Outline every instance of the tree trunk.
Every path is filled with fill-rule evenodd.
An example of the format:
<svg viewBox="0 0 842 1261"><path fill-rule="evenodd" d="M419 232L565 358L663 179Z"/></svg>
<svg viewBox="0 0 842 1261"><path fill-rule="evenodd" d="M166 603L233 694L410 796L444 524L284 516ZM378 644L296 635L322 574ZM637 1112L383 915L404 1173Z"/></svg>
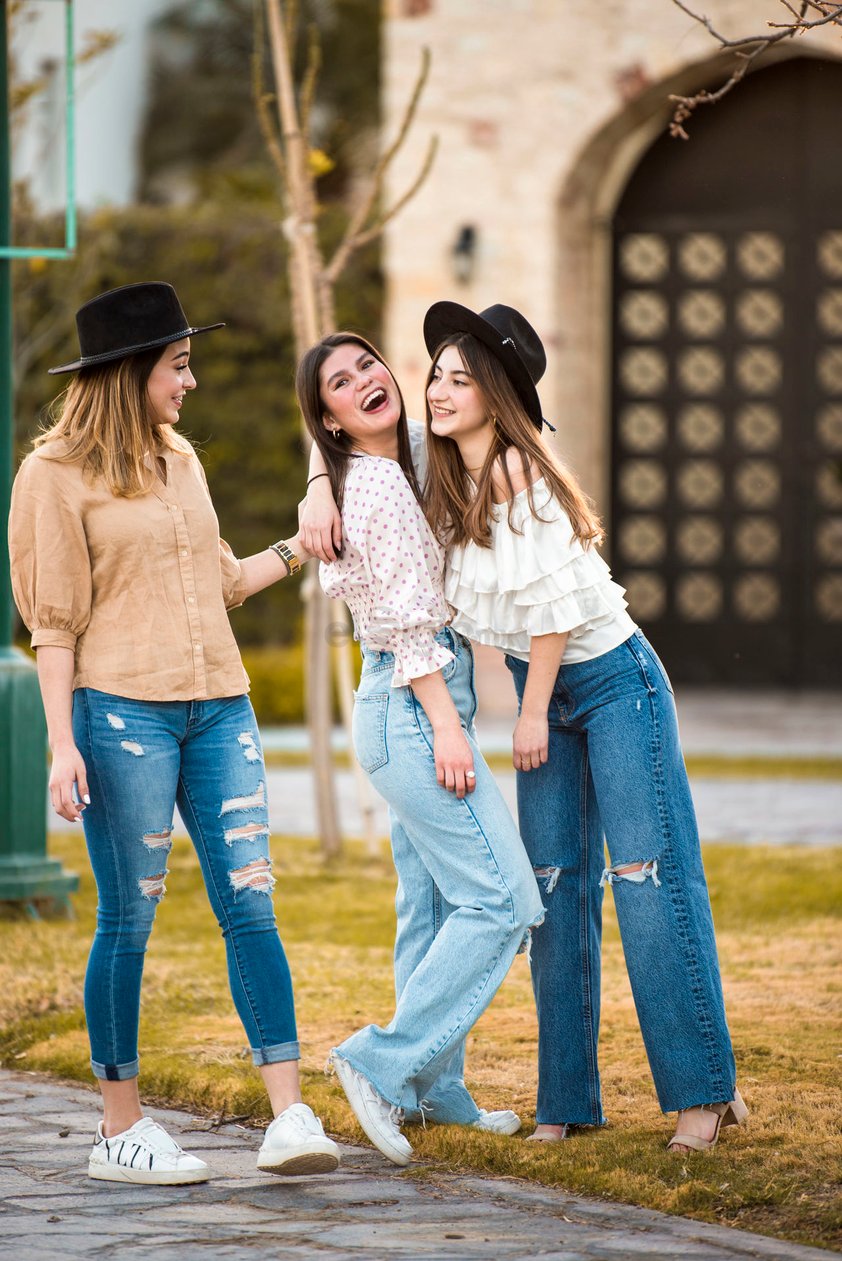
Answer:
<svg viewBox="0 0 842 1261"><path fill-rule="evenodd" d="M283 226L289 245L289 274L296 347L299 356L326 331L320 319L320 280L322 269L315 232L312 186L308 168L308 146L300 131L286 29L279 0L266 0L270 41L277 92L277 101L286 162L287 216ZM341 839L335 799L331 741L332 720L329 627L329 603L321 589L315 570L316 562L311 562L305 584L305 695L319 834L323 855L329 860L341 853Z"/></svg>

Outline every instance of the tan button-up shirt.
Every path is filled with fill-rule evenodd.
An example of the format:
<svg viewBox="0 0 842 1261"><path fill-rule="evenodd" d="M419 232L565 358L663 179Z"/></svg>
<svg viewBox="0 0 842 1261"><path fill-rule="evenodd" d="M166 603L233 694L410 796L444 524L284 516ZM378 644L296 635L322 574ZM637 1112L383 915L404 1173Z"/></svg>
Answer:
<svg viewBox="0 0 842 1261"><path fill-rule="evenodd" d="M89 482L79 464L58 461L49 454L61 448L47 444L29 455L22 464L13 487L9 529L12 587L23 620L32 633L31 646L60 646L75 650L74 688L87 687L130 698L153 701L205 699L244 694L249 685L225 610L243 603L245 590L240 564L220 536L218 524L198 457L166 452L167 479L145 495L133 498L114 497L102 481Z"/></svg>

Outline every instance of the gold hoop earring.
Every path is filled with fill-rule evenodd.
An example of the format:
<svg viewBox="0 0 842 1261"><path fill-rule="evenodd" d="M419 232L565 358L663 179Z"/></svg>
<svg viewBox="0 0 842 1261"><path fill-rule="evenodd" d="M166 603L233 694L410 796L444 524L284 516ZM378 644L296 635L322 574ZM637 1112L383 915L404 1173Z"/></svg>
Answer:
<svg viewBox="0 0 842 1261"><path fill-rule="evenodd" d="M496 429L498 425L498 418L496 414L492 414L491 420L492 426Z"/></svg>
<svg viewBox="0 0 842 1261"><path fill-rule="evenodd" d="M338 427L331 430L334 440L337 441L339 440L339 435L341 431Z"/></svg>

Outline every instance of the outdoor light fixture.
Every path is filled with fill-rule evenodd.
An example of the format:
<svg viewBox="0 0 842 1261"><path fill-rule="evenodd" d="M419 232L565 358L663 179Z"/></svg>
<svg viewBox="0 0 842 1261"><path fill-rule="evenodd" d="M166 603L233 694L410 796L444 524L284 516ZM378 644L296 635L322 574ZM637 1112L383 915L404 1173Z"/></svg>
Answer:
<svg viewBox="0 0 842 1261"><path fill-rule="evenodd" d="M476 261L477 231L473 225L465 224L460 227L451 252L453 278L460 284L467 284L472 280Z"/></svg>

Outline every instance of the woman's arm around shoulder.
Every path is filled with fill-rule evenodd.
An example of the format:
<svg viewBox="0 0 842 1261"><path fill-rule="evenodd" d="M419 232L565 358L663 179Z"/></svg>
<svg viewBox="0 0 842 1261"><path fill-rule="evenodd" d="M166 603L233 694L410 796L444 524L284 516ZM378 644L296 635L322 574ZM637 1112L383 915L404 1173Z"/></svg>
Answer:
<svg viewBox="0 0 842 1261"><path fill-rule="evenodd" d="M303 545L310 554L328 564L340 556L342 543L342 521L334 497L325 462L317 445L313 443L310 454L306 495L299 507L299 534Z"/></svg>

